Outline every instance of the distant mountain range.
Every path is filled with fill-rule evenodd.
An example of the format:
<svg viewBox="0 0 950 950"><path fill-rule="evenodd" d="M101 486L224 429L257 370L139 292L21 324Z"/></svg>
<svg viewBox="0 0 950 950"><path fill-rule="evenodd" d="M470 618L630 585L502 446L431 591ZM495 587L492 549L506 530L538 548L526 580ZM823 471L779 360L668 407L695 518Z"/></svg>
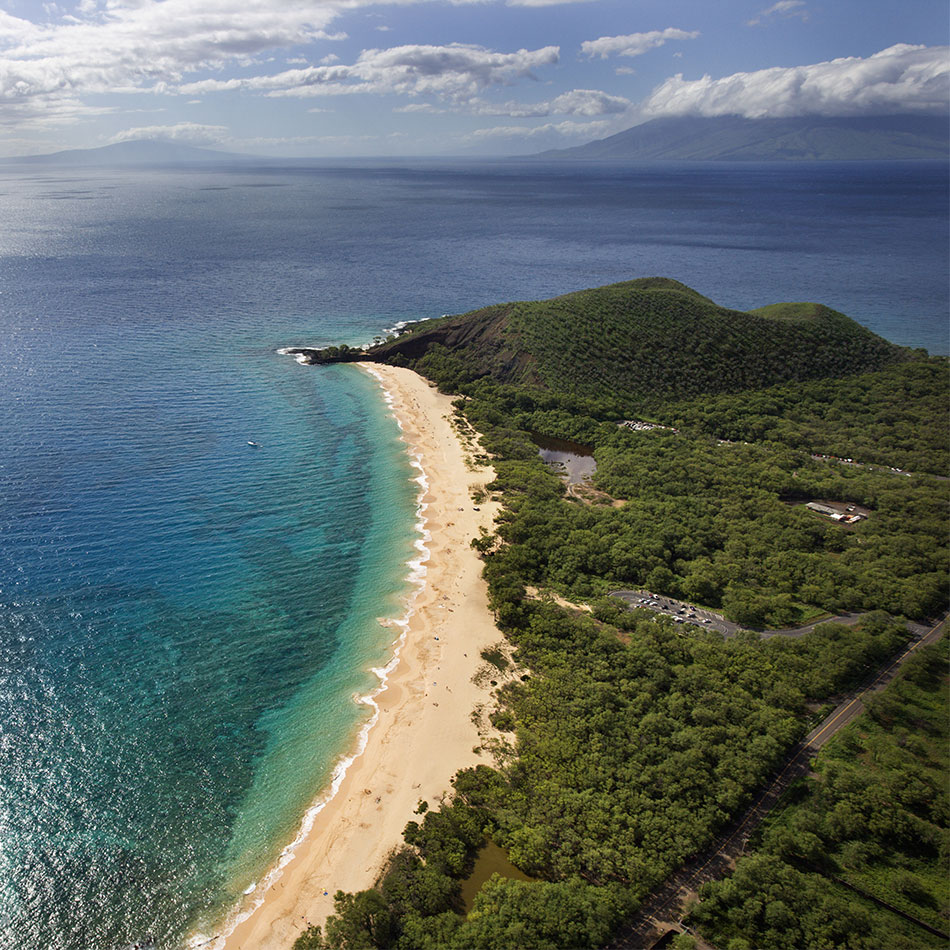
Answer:
<svg viewBox="0 0 950 950"><path fill-rule="evenodd" d="M648 161L894 160L907 159L947 159L950 155L950 120L947 116L896 115L890 116L832 117L807 117L748 119L737 116L658 118L606 138L575 147L548 151L528 157L532 160L602 161L607 162Z"/></svg>
<svg viewBox="0 0 950 950"><path fill-rule="evenodd" d="M575 147L548 151L515 159L527 161L593 161L610 162L826 160L938 160L950 158L950 116L896 115L851 117L802 117L775 119L748 119L735 116L658 118L603 139ZM127 141L97 148L64 150L50 154L0 158L0 164L122 167L210 164L284 164L291 159L255 156L198 147L173 141L156 139Z"/></svg>
<svg viewBox="0 0 950 950"><path fill-rule="evenodd" d="M40 164L98 166L131 166L203 164L260 161L257 157L202 148L166 140L134 140L91 149L72 149L49 154L0 159L0 163L17 164Z"/></svg>

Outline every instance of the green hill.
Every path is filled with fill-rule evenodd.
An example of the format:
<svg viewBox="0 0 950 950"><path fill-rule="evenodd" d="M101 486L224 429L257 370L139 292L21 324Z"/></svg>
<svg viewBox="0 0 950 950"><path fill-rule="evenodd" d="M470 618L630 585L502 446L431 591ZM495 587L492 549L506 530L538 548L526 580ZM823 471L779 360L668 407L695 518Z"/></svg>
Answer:
<svg viewBox="0 0 950 950"><path fill-rule="evenodd" d="M747 313L724 308L677 281L663 278L645 278L574 293L543 301L506 303L418 324L398 337L367 351L365 358L416 366L448 388L483 376L583 398L649 401L657 397L736 392L792 381L841 376L882 367L908 359L908 352L876 335L844 315L819 304L778 304Z"/></svg>

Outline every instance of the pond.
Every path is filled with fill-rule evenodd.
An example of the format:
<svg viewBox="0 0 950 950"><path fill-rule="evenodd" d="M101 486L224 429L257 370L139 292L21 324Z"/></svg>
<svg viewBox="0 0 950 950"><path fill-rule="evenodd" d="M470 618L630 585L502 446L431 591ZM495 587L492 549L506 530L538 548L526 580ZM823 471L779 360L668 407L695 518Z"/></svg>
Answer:
<svg viewBox="0 0 950 950"><path fill-rule="evenodd" d="M544 462L564 477L570 485L590 480L597 468L592 449L588 446L568 440L544 436L537 433L531 433L531 438L539 448L539 453Z"/></svg>
<svg viewBox="0 0 950 950"><path fill-rule="evenodd" d="M506 851L494 842L489 839L479 852L471 875L462 882L462 896L466 915L473 909L475 897L485 882L495 873L512 880L529 881L533 880L509 861Z"/></svg>

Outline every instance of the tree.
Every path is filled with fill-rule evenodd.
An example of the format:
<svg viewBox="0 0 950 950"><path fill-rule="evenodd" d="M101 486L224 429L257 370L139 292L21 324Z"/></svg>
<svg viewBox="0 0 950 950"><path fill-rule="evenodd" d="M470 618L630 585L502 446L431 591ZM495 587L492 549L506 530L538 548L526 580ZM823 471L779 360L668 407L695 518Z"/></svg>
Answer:
<svg viewBox="0 0 950 950"><path fill-rule="evenodd" d="M394 923L389 906L377 890L365 890L352 895L339 890L334 897L334 913L326 922L325 942L328 950L366 950L390 947L394 936Z"/></svg>
<svg viewBox="0 0 950 950"><path fill-rule="evenodd" d="M323 939L321 927L318 925L310 925L294 942L292 950L326 950L326 945Z"/></svg>
<svg viewBox="0 0 950 950"><path fill-rule="evenodd" d="M457 932L453 948L472 950L550 950L600 947L608 938L620 914L627 906L620 893L606 888L601 891L578 880L559 883L514 881L501 878L496 874L481 888L466 924Z"/></svg>

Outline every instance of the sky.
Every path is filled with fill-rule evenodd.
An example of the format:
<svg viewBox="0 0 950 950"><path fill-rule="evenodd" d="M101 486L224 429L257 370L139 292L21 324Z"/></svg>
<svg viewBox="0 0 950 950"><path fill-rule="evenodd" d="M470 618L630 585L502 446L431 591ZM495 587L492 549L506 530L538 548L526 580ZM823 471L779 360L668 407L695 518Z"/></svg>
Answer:
<svg viewBox="0 0 950 950"><path fill-rule="evenodd" d="M743 115L747 117L916 113L947 114L950 97L950 6L942 0L374 0L0 0L0 156L103 146L132 139L161 138L234 152L290 157L512 155L577 145L664 115Z"/></svg>

